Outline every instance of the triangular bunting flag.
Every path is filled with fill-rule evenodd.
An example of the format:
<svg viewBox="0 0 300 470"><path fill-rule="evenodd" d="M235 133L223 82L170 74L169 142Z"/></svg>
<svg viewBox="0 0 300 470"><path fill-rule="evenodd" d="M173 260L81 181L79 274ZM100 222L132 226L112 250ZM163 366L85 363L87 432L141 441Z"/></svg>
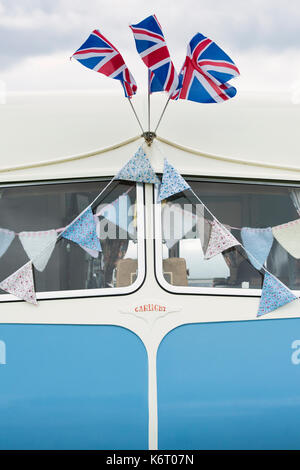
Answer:
<svg viewBox="0 0 300 470"><path fill-rule="evenodd" d="M159 192L158 201L165 199L190 188L190 186L171 164L170 165L166 158L164 161L164 170Z"/></svg>
<svg viewBox="0 0 300 470"><path fill-rule="evenodd" d="M19 235L20 240L25 251L35 267L39 271L43 271L47 264L54 249L56 243L57 237L57 232L54 230L48 230L50 231L30 232L21 232Z"/></svg>
<svg viewBox="0 0 300 470"><path fill-rule="evenodd" d="M94 258L98 258L99 256L99 251L97 250L88 248L84 246L80 245L83 250L87 252L90 256ZM99 238L101 237L98 234L98 232L99 218L95 215L94 214L94 219L96 228L95 228L98 239ZM101 250L102 252L102 249Z"/></svg>
<svg viewBox="0 0 300 470"><path fill-rule="evenodd" d="M15 233L12 231L5 229L0 229L0 257L5 254L5 253L9 247L15 236Z"/></svg>
<svg viewBox="0 0 300 470"><path fill-rule="evenodd" d="M300 230L300 218L295 220L278 226L273 227L272 230L273 234L276 239L285 250L296 259L300 259L300 246L299 242Z"/></svg>
<svg viewBox="0 0 300 470"><path fill-rule="evenodd" d="M28 263L23 266L17 271L4 280L0 284L0 288L5 291L27 302L37 305L37 303L34 286L32 268L32 264L30 260Z"/></svg>
<svg viewBox="0 0 300 470"><path fill-rule="evenodd" d="M292 291L289 289L275 277L267 272L265 272L263 287L262 291L259 308L257 315L258 316L268 313L277 309L280 307L297 299L298 297L294 295Z"/></svg>
<svg viewBox="0 0 300 470"><path fill-rule="evenodd" d="M236 238L227 230L220 224L214 220L211 222L212 226L208 246L205 255L204 259L209 259L226 250L227 249L240 244Z"/></svg>
<svg viewBox="0 0 300 470"><path fill-rule="evenodd" d="M139 182L156 184L160 183L160 182L153 169L150 162L141 146L134 155L123 167L115 177L117 179Z"/></svg>
<svg viewBox="0 0 300 470"><path fill-rule="evenodd" d="M272 229L269 227L264 229L260 229L244 227L241 231L241 236L243 245L246 249L249 260L256 269L260 270L264 264L270 252L273 242L273 238Z"/></svg>
<svg viewBox="0 0 300 470"><path fill-rule="evenodd" d="M81 246L83 248L88 248L92 250L101 251L101 247L100 242L97 236L96 230L96 226L93 214L91 208L88 208L85 212L68 227L67 227L65 231L61 233L61 236L74 242Z"/></svg>

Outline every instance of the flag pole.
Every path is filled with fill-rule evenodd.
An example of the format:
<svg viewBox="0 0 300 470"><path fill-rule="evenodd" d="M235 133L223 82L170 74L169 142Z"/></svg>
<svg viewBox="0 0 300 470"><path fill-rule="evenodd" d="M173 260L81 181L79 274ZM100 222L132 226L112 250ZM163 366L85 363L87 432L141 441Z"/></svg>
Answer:
<svg viewBox="0 0 300 470"><path fill-rule="evenodd" d="M148 68L148 131L150 134L150 71Z"/></svg>
<svg viewBox="0 0 300 470"><path fill-rule="evenodd" d="M171 96L170 95L164 107L159 119L155 129L154 132L155 134L157 130L163 117L165 112L170 100Z"/></svg>
<svg viewBox="0 0 300 470"><path fill-rule="evenodd" d="M136 118L140 128L142 132L142 134L144 134L144 130L141 123L139 118L134 107L130 98L128 96L127 98L134 114Z"/></svg>

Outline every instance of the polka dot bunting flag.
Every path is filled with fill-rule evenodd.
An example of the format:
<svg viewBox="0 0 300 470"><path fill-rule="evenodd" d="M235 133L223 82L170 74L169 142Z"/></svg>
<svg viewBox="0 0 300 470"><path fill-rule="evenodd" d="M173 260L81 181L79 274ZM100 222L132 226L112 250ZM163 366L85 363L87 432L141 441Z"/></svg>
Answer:
<svg viewBox="0 0 300 470"><path fill-rule="evenodd" d="M87 248L91 250L102 251L99 239L98 239L96 231L96 225L92 211L89 207L85 212L68 227L65 231L61 233L61 236L74 242L83 247Z"/></svg>
<svg viewBox="0 0 300 470"><path fill-rule="evenodd" d="M155 184L161 183L160 182L153 169L150 162L141 146L138 150L134 155L123 167L115 177L117 179L139 182Z"/></svg>
<svg viewBox="0 0 300 470"><path fill-rule="evenodd" d="M169 162L165 158L164 163L164 170L159 192L158 201L165 199L181 192L190 188L189 184L185 180Z"/></svg>
<svg viewBox="0 0 300 470"><path fill-rule="evenodd" d="M209 259L215 256L229 248L240 244L236 238L228 231L223 228L223 226L214 220L213 220L211 224L212 226L208 246L205 255L204 259Z"/></svg>
<svg viewBox="0 0 300 470"><path fill-rule="evenodd" d="M267 272L266 271L264 278L263 288L258 311L257 316L260 316L267 313L277 309L282 306L295 300L299 298L293 294L293 292L289 289L275 277Z"/></svg>
<svg viewBox="0 0 300 470"><path fill-rule="evenodd" d="M35 293L31 260L27 263L18 270L0 283L0 288L5 291L27 302L37 305L36 295Z"/></svg>

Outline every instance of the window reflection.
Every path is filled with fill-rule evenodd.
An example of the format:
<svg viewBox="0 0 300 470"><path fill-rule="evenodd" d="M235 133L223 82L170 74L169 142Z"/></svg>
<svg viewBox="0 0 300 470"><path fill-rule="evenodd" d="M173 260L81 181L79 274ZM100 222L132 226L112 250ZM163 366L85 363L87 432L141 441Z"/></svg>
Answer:
<svg viewBox="0 0 300 470"><path fill-rule="evenodd" d="M174 196L162 205L163 273L165 280L175 286L236 288L251 289L261 289L263 280L263 273L255 269L249 261L243 249L239 246L231 248L208 260L203 259L208 242L212 217L189 191ZM290 221L299 217L295 197L300 191L292 187L272 184L245 183L206 181L195 181L188 181L194 191L219 221L229 229L237 240L241 242L241 227L261 228L276 226ZM275 239L266 262L267 269L292 289L300 290L300 262L287 253ZM183 230L184 224L179 225L180 215L176 220L166 216L166 206L169 212L176 212L171 208L175 206L178 215L181 209L182 215L188 207L196 220L195 225L188 222ZM176 231L181 232L181 236L173 236Z"/></svg>
<svg viewBox="0 0 300 470"><path fill-rule="evenodd" d="M101 243L102 251L96 259L76 244L63 238L58 241L46 268L43 272L34 271L36 292L40 292L97 289L123 287L130 286L136 280L138 269L137 219L136 208L136 185L129 182L116 182L114 186L110 189L97 207L93 207L93 213L99 215L95 219L97 223L97 232ZM63 227L67 225L85 208L89 205L107 184L107 181L73 181L75 182L24 185L16 186L1 186L0 191L0 227L9 229L17 233L23 231L40 231ZM4 279L28 261L27 256L17 235L10 247L0 260L0 278ZM128 212L118 203L125 193L128 207ZM103 209L110 207L110 217ZM0 290L1 295L6 293Z"/></svg>

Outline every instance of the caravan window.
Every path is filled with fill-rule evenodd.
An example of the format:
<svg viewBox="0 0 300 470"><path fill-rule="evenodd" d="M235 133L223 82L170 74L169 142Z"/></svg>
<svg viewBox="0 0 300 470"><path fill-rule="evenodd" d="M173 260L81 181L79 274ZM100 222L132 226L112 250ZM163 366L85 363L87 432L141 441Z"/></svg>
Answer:
<svg viewBox="0 0 300 470"><path fill-rule="evenodd" d="M242 248L233 247L206 261L203 254L208 244L212 218L191 192L187 191L169 199L156 207L157 232L156 237L156 254L157 276L161 285L170 291L192 293L211 293L218 294L259 295L263 280L263 272L254 268ZM299 218L300 202L300 188L295 185L221 180L197 179L187 180L196 194L221 223L226 225L237 240L241 242L241 227L263 228L277 226ZM267 269L293 290L300 290L300 261L291 256L275 239L266 262Z"/></svg>
<svg viewBox="0 0 300 470"><path fill-rule="evenodd" d="M144 243L138 240L143 240L143 186L127 182L115 182L110 185L92 208L102 249L101 253L92 255L75 243L64 238L59 239L43 273L34 269L35 286L38 299L99 295L108 295L131 292L140 285L144 277ZM26 263L30 258L30 252L26 252L18 235L22 231L43 231L65 227L85 209L105 187L109 181L91 179L63 182L51 182L0 186L0 228L16 232L15 238L0 259L0 279L4 279ZM13 300L14 297L1 290L0 301Z"/></svg>

